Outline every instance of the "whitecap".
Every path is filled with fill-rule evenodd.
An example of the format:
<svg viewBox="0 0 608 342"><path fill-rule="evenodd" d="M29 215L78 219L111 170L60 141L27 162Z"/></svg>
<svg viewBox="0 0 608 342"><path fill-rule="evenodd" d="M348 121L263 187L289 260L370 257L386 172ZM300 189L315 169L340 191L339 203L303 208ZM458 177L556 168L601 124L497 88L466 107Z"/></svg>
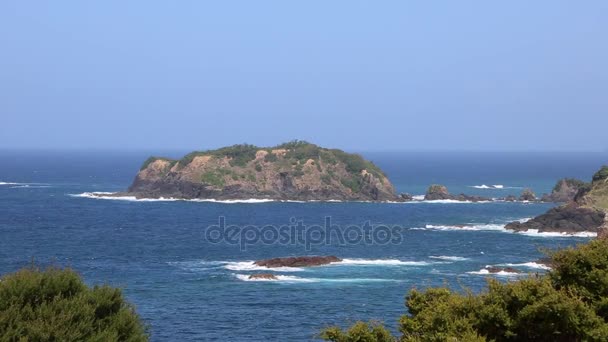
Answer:
<svg viewBox="0 0 608 342"><path fill-rule="evenodd" d="M0 181L0 185L19 185L23 183L8 182L4 182Z"/></svg>
<svg viewBox="0 0 608 342"><path fill-rule="evenodd" d="M250 278L250 275L246 274L233 274L236 278L243 281L254 282L273 282L296 283L316 283L320 282L335 283L357 283L380 282L395 282L399 280L393 279L371 278L304 278L295 276L283 275L273 275L276 277L271 279L259 278Z"/></svg>
<svg viewBox="0 0 608 342"><path fill-rule="evenodd" d="M339 262L331 263L331 265L360 266L424 266L432 264L437 262L415 261L404 261L396 259L350 259L346 258Z"/></svg>
<svg viewBox="0 0 608 342"><path fill-rule="evenodd" d="M463 261L470 260L470 258L455 256L430 256L429 258L442 260L455 261Z"/></svg>
<svg viewBox="0 0 608 342"><path fill-rule="evenodd" d="M505 225L497 224L490 224L468 225L463 225L459 226L453 225L435 225L427 224L424 229L432 230L451 231L455 231L453 230L460 231L504 231Z"/></svg>
<svg viewBox="0 0 608 342"><path fill-rule="evenodd" d="M244 274L235 274L236 278L243 281L264 282L314 282L318 281L315 279L299 278L301 277L282 275L275 275L275 278L270 279L264 278L250 278L250 275Z"/></svg>
<svg viewBox="0 0 608 342"><path fill-rule="evenodd" d="M533 269L551 270L551 267L550 267L546 265L535 262L527 262L523 263L511 263L499 264L498 266L520 267L532 268Z"/></svg>
<svg viewBox="0 0 608 342"><path fill-rule="evenodd" d="M472 186L473 188L482 189L489 189L493 188L484 184L481 185L476 185Z"/></svg>
<svg viewBox="0 0 608 342"><path fill-rule="evenodd" d="M487 275L506 276L515 276L522 275L519 273L502 271L495 273L490 273L489 270L488 270L484 268L478 271L474 271L468 272L465 273L476 275Z"/></svg>
<svg viewBox="0 0 608 342"><path fill-rule="evenodd" d="M255 271L259 270L274 271L293 272L304 271L304 268L292 267L269 267L256 265L254 261L244 261L242 262L224 262L223 268L230 270L239 271Z"/></svg>
<svg viewBox="0 0 608 342"><path fill-rule="evenodd" d="M583 237L588 238L597 237L597 232L590 232L588 231L571 233L567 232L539 232L538 229L530 229L526 231L515 232L522 235L538 237Z"/></svg>

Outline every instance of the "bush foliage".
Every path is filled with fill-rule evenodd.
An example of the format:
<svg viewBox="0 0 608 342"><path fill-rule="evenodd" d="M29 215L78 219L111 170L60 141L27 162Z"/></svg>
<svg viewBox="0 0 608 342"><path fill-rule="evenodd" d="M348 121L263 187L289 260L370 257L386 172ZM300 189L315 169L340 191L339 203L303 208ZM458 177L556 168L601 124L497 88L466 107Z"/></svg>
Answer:
<svg viewBox="0 0 608 342"><path fill-rule="evenodd" d="M322 332L321 337L328 341L345 342L365 341L369 342L402 341L608 341L608 242L604 240L594 240L587 244L552 253L551 257L553 270L544 275L532 275L522 280L504 283L490 278L486 290L476 295L468 291L459 294L447 288L431 288L424 291L412 289L405 299L408 313L399 319L400 339L392 337L385 327L360 322L345 331L337 327L328 328Z"/></svg>
<svg viewBox="0 0 608 342"><path fill-rule="evenodd" d="M33 266L0 278L0 341L148 341L146 329L131 305L125 302L121 290L107 286L87 287L82 280L73 270L65 269L49 268L43 271Z"/></svg>
<svg viewBox="0 0 608 342"><path fill-rule="evenodd" d="M604 165L601 169L594 174L592 179L594 182L602 180L608 179L608 166Z"/></svg>

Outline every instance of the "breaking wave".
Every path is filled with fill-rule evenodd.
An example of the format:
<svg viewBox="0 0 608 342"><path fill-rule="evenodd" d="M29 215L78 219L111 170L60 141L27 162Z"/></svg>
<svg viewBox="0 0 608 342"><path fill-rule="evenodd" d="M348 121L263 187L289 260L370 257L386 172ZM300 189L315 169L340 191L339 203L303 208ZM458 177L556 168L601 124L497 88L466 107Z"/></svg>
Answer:
<svg viewBox="0 0 608 342"><path fill-rule="evenodd" d="M344 259L340 262L333 263L330 265L342 265L365 266L425 266L433 264L433 262L419 261L404 261L396 259Z"/></svg>
<svg viewBox="0 0 608 342"><path fill-rule="evenodd" d="M399 280L393 279L371 278L304 278L295 276L283 275L273 275L277 278L273 279L267 279L259 278L249 279L250 275L244 274L233 274L236 278L242 281L255 282L273 282L296 283L316 283L320 282L335 283L358 283L381 282L396 282Z"/></svg>
<svg viewBox="0 0 608 342"><path fill-rule="evenodd" d="M572 233L564 232L540 232L536 229L530 229L527 231L517 232L517 234L538 237L581 237L588 238L597 237L597 232L588 232L590 231Z"/></svg>
<svg viewBox="0 0 608 342"><path fill-rule="evenodd" d="M256 265L253 261L245 261L243 262L224 262L223 268L230 270L239 271L254 271L258 270L275 271L291 272L304 271L304 268L290 267L268 267Z"/></svg>
<svg viewBox="0 0 608 342"><path fill-rule="evenodd" d="M509 277L521 275L520 273L510 272L502 271L494 273L490 273L490 271L485 268L478 271L474 271L468 272L465 273L476 275L488 275L505 276Z"/></svg>
<svg viewBox="0 0 608 342"><path fill-rule="evenodd" d="M489 185L483 184L481 185L474 185L470 186L470 187L478 189L494 189L498 190L507 189L520 189L523 187L509 186L505 186L501 184L497 184Z"/></svg>
<svg viewBox="0 0 608 342"><path fill-rule="evenodd" d="M442 260L453 261L463 261L470 260L470 258L455 256L430 256L429 258Z"/></svg>
<svg viewBox="0 0 608 342"><path fill-rule="evenodd" d="M457 231L506 231L504 224L491 224L469 225L434 225L428 224L423 228L419 228L417 229L428 230L452 231L456 230Z"/></svg>
<svg viewBox="0 0 608 342"><path fill-rule="evenodd" d="M551 267L550 267L546 265L535 262L528 262L524 263L511 263L499 264L498 266L520 267L522 267L534 269L551 270Z"/></svg>

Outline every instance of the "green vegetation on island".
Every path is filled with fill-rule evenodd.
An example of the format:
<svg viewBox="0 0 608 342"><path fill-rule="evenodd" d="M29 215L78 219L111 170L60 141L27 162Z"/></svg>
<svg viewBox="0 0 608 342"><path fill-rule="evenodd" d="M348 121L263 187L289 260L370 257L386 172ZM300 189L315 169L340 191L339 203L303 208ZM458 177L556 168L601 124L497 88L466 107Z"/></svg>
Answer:
<svg viewBox="0 0 608 342"><path fill-rule="evenodd" d="M295 140L272 147L259 147L248 144L241 144L210 150L192 152L180 159L150 157L143 164L133 184L129 189L129 194L141 197L211 198L218 199L265 198L295 200L348 200L395 201L400 200L383 171L378 167L358 154L348 153L341 150L324 148L305 141Z"/></svg>

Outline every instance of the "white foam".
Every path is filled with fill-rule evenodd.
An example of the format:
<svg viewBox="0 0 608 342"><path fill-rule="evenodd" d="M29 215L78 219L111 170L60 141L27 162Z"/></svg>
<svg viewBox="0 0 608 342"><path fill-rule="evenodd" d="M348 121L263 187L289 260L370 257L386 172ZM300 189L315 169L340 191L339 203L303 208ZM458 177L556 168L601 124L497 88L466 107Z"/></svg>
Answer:
<svg viewBox="0 0 608 342"><path fill-rule="evenodd" d="M0 181L0 185L19 185L23 183L8 182L4 182Z"/></svg>
<svg viewBox="0 0 608 342"><path fill-rule="evenodd" d="M275 275L275 278L271 279L263 278L250 278L250 275L244 274L234 274L238 279L244 281L267 282L315 282L318 280L312 279L302 278L294 276L280 275Z"/></svg>
<svg viewBox="0 0 608 342"><path fill-rule="evenodd" d="M455 231L453 230L460 231L503 231L505 226L498 224L491 224L469 225L458 226L448 225L433 225L427 224L424 229L432 230L451 231Z"/></svg>
<svg viewBox="0 0 608 342"><path fill-rule="evenodd" d="M472 186L473 188L482 189L489 189L493 188L484 184L481 185L476 185Z"/></svg>
<svg viewBox="0 0 608 342"><path fill-rule="evenodd" d="M423 261L404 261L396 259L343 259L342 261L331 264L336 265L371 266L424 266L429 265L434 263Z"/></svg>
<svg viewBox="0 0 608 342"><path fill-rule="evenodd" d="M583 237L590 238L598 236L596 232L578 232L574 233L562 232L539 232L535 229L530 229L527 231L514 231L505 229L505 224L490 224L468 225L457 226L455 225L434 225L428 224L423 228L418 227L414 228L410 228L410 230L425 230L448 231L498 231L536 237L545 237L549 238L556 237ZM531 219L530 218L515 220L523 223Z"/></svg>
<svg viewBox="0 0 608 342"><path fill-rule="evenodd" d="M200 202L204 202L225 203L229 204L238 203L261 203L274 202L277 200L267 199L250 199L228 200L204 199L185 199L168 197L150 198L137 198L134 196L111 196L117 194L116 192L85 192L78 194L69 194L73 197L76 197L111 200L134 201L139 202L170 202L177 201ZM297 202L295 201L283 201L286 202Z"/></svg>
<svg viewBox="0 0 608 342"><path fill-rule="evenodd" d="M35 185L25 184L23 185L12 186L9 188L13 189L24 188L49 188L52 186L46 185Z"/></svg>
<svg viewBox="0 0 608 342"><path fill-rule="evenodd" d="M480 275L487 275L506 276L516 276L521 275L518 273L502 271L495 273L490 273L489 270L486 269L482 269L478 271L465 272L469 274Z"/></svg>
<svg viewBox="0 0 608 342"><path fill-rule="evenodd" d="M504 187L504 185L498 184L494 185L491 186L494 187L496 189L503 189Z"/></svg>
<svg viewBox="0 0 608 342"><path fill-rule="evenodd" d="M273 282L296 283L314 283L318 282L339 283L355 283L378 282L394 282L399 280L392 279L370 278L305 278L293 276L285 275L273 275L276 277L271 279L259 278L250 278L250 275L246 274L233 274L236 278L243 281L254 282Z"/></svg>
<svg viewBox="0 0 608 342"><path fill-rule="evenodd" d="M455 261L461 261L470 260L470 258L455 256L430 256L429 258L442 260Z"/></svg>
<svg viewBox="0 0 608 342"><path fill-rule="evenodd" d="M417 201L421 201L424 200L425 195L416 195L412 196L412 200L413 199Z"/></svg>
<svg viewBox="0 0 608 342"><path fill-rule="evenodd" d="M253 271L257 270L276 271L291 272L304 271L304 269L295 267L273 267L275 268L270 267L260 266L255 264L254 261L246 261L242 262L224 262L224 268L229 270L240 271Z"/></svg>
<svg viewBox="0 0 608 342"><path fill-rule="evenodd" d="M597 233L588 231L572 233L566 232L540 232L536 229L528 229L530 230L517 232L518 234L537 237L584 237L588 238L597 237Z"/></svg>
<svg viewBox="0 0 608 342"><path fill-rule="evenodd" d="M552 268L546 265L535 262L527 262L525 263L508 263L498 265L500 266L521 267L523 267L535 269L552 270L550 269Z"/></svg>

